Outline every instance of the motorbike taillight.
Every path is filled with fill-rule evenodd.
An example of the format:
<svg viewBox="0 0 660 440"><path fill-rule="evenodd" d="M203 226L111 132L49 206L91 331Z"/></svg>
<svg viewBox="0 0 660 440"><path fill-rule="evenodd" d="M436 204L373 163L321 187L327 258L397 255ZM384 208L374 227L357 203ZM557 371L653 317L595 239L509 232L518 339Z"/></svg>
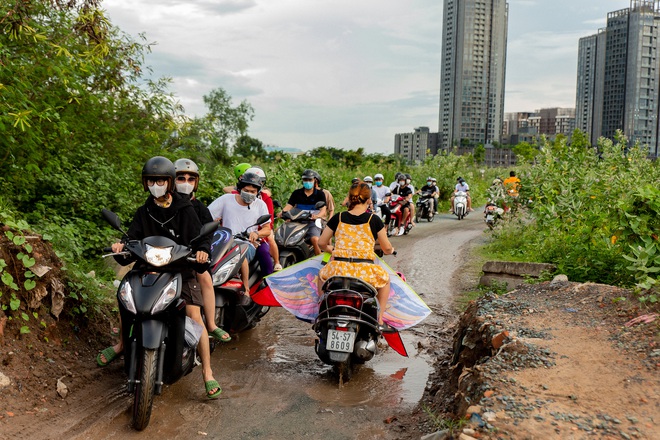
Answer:
<svg viewBox="0 0 660 440"><path fill-rule="evenodd" d="M327 301L329 307L343 306L347 306L355 308L360 309L362 305L362 296L356 293L336 293L328 296Z"/></svg>

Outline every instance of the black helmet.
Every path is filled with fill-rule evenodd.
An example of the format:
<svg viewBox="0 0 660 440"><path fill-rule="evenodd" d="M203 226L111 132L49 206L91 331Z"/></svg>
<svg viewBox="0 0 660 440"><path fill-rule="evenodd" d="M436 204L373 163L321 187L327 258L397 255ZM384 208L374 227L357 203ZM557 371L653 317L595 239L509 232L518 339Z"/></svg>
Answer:
<svg viewBox="0 0 660 440"><path fill-rule="evenodd" d="M160 156L155 156L148 160L143 167L142 172L142 179L144 190L148 192L147 180L155 180L155 178L166 178L168 182L167 188L168 192L173 192L175 183L176 173L174 164L167 158Z"/></svg>
<svg viewBox="0 0 660 440"><path fill-rule="evenodd" d="M360 179L356 177L354 178L353 178L351 182L352 184L356 184L360 182Z"/></svg>
<svg viewBox="0 0 660 440"><path fill-rule="evenodd" d="M313 179L317 178L318 173L317 173L313 170L309 169L305 169L307 170L304 170L301 176L302 179Z"/></svg>
<svg viewBox="0 0 660 440"><path fill-rule="evenodd" d="M321 185L321 177L319 173L315 171L313 171L315 179L316 179L319 186Z"/></svg>
<svg viewBox="0 0 660 440"><path fill-rule="evenodd" d="M408 180L412 180L411 175L409 173L405 173L404 175L407 180L410 179Z"/></svg>
<svg viewBox="0 0 660 440"><path fill-rule="evenodd" d="M255 173L245 172L238 181L237 185L237 189L240 190L246 186L249 185L256 187L260 193L262 186L262 180L260 176Z"/></svg>
<svg viewBox="0 0 660 440"><path fill-rule="evenodd" d="M193 192L197 191L198 184L199 180L199 169L197 165L192 160L183 158L174 162L174 164L176 175L183 174L189 174L194 176L197 178L194 185Z"/></svg>
<svg viewBox="0 0 660 440"><path fill-rule="evenodd" d="M404 174L400 172L397 172L395 175L395 181L398 181L401 177Z"/></svg>

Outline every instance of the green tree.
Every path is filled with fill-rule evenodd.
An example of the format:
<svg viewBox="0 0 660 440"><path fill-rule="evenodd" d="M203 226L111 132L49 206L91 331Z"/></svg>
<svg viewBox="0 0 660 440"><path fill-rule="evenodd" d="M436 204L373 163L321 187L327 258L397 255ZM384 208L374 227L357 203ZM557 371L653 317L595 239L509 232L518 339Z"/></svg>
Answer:
<svg viewBox="0 0 660 440"><path fill-rule="evenodd" d="M516 157L520 159L521 162L525 162L530 163L534 161L535 157L539 154L539 150L527 142L523 141L514 146L512 150Z"/></svg>
<svg viewBox="0 0 660 440"><path fill-rule="evenodd" d="M247 135L242 135L237 139L236 144L234 150L234 156L239 156L247 158L263 158L267 156L267 152L262 143L259 139L253 138Z"/></svg>
<svg viewBox="0 0 660 440"><path fill-rule="evenodd" d="M473 154L474 159L475 163L483 163L485 160L485 156L486 152L485 148L483 144L480 144L475 147Z"/></svg>

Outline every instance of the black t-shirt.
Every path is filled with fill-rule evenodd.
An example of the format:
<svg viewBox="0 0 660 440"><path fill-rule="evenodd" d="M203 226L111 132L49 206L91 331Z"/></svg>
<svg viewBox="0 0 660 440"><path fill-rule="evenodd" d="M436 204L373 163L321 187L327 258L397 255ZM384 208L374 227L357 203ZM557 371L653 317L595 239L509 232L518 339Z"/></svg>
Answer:
<svg viewBox="0 0 660 440"><path fill-rule="evenodd" d="M310 196L306 196L304 188L300 188L293 191L287 203L292 206L302 210L316 210L315 205L317 202L322 201L328 204L324 192L321 190L315 189Z"/></svg>
<svg viewBox="0 0 660 440"><path fill-rule="evenodd" d="M194 209L198 216L202 225L207 224L205 223L213 222L212 216L208 208L200 200L196 199L191 199L192 204Z"/></svg>
<svg viewBox="0 0 660 440"><path fill-rule="evenodd" d="M412 189L408 186L403 187L399 186L398 186L391 192L394 194L400 195L401 197L405 198L411 194L412 194Z"/></svg>
<svg viewBox="0 0 660 440"><path fill-rule="evenodd" d="M428 186L430 185L424 185L421 189L422 192L428 191L433 193L434 192L439 192L438 187L434 185Z"/></svg>
<svg viewBox="0 0 660 440"><path fill-rule="evenodd" d="M351 225L360 225L368 222L374 238L376 238L379 231L385 227L381 218L370 213L366 212L358 216L353 215L348 212L343 212L334 215L328 222L326 226L335 232L339 224L339 217L341 216L341 222Z"/></svg>

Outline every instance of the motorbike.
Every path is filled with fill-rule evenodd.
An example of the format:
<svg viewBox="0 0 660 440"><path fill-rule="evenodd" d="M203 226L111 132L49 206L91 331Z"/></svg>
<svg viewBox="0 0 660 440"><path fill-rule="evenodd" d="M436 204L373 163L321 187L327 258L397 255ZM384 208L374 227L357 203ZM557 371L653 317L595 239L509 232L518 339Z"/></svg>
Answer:
<svg viewBox="0 0 660 440"><path fill-rule="evenodd" d="M215 324L229 333L236 333L256 326L263 316L269 311L269 307L259 305L249 300L243 295L244 287L240 275L240 270L249 248L249 229L253 227L268 224L271 220L269 215L260 216L256 223L240 233L233 235L231 230L222 226L216 230L212 239L211 250L211 271L215 296ZM249 264L249 276L250 294L264 287L265 283L256 257Z"/></svg>
<svg viewBox="0 0 660 440"><path fill-rule="evenodd" d="M124 351L124 368L128 378L128 392L133 393L132 426L137 430L144 430L149 424L154 397L162 392L163 384L171 384L192 371L196 363L196 347L203 330L201 326L187 316L185 310L186 302L181 298L182 284L188 281L183 279L181 271L190 267L204 269L209 265L198 265L193 254L193 249L197 243L212 234L218 226L217 222L206 223L201 229L199 236L192 240L189 246L180 245L168 238L159 236L146 237L141 240L128 240L126 233L122 230L120 218L113 212L103 209L101 214L109 224L124 235L125 248L119 253L113 253L111 248L105 248L103 252L111 252L103 257L114 256L122 265L136 261L135 267L125 275L118 288L117 296L121 320Z"/></svg>
<svg viewBox="0 0 660 440"><path fill-rule="evenodd" d="M486 205L484 211L484 220L489 228L492 230L499 219L501 219L505 211L490 200Z"/></svg>
<svg viewBox="0 0 660 440"><path fill-rule="evenodd" d="M389 224L387 227L387 235L390 236L394 235L401 224L403 215L402 204L403 198L396 194L392 194L390 199L389 206L391 212L391 216ZM404 235L407 235L412 228L411 217L409 215L405 225Z"/></svg>
<svg viewBox="0 0 660 440"><path fill-rule="evenodd" d="M379 306L377 299L377 289L358 278L347 276L335 276L330 278L323 284L320 294L319 314L312 326L316 333L315 352L322 362L332 365L339 378L340 385L350 380L355 366L371 360L378 353L378 338L382 335L399 354L407 356L406 352L397 330L389 326L379 326L378 321Z"/></svg>
<svg viewBox="0 0 660 440"><path fill-rule="evenodd" d="M309 227L313 224L322 229L324 227L324 223L321 219L311 220L312 213L308 210L301 210L294 207L288 211L282 212L281 218L287 221L275 230L275 240L279 250L280 258L280 264L283 268L287 267L311 257L315 255L313 246L310 241L305 238ZM325 206L325 202L316 202L315 209L320 209Z"/></svg>
<svg viewBox="0 0 660 440"><path fill-rule="evenodd" d="M461 221L467 214L467 193L462 191L458 191L454 197L454 213Z"/></svg>
<svg viewBox="0 0 660 440"><path fill-rule="evenodd" d="M415 221L418 222L423 218L428 220L428 222L432 222L434 218L435 213L433 191L423 191L420 195L416 203L416 208Z"/></svg>

